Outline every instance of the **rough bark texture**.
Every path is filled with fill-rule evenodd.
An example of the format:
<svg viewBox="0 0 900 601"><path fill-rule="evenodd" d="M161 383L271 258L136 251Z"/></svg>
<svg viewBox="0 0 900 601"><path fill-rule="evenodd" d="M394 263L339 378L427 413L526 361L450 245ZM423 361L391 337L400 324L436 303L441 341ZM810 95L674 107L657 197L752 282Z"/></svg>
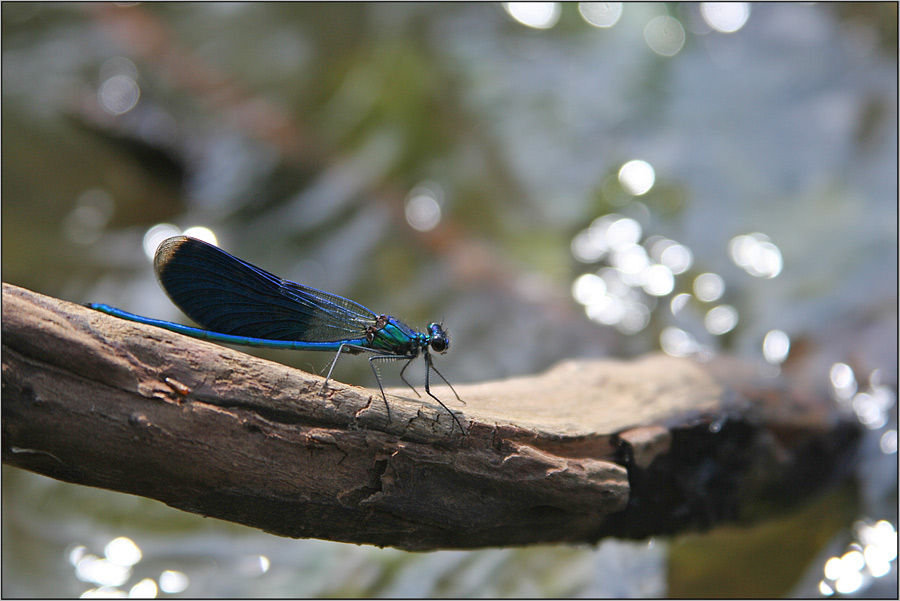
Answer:
<svg viewBox="0 0 900 601"><path fill-rule="evenodd" d="M391 422L378 392L331 382L325 391L321 377L153 327L133 323L3 283L3 462L62 480L150 497L184 510L257 527L283 536L310 537L419 550L595 541L605 536L642 537L710 527L717 523L763 517L820 490L840 475L852 457L859 433L852 421L843 419L826 397L799 394L734 362L704 364L654 354L634 361L568 361L541 375L456 387L466 406L451 403L467 432L466 436L436 403L390 395ZM447 388L434 388L440 399L453 399Z"/></svg>

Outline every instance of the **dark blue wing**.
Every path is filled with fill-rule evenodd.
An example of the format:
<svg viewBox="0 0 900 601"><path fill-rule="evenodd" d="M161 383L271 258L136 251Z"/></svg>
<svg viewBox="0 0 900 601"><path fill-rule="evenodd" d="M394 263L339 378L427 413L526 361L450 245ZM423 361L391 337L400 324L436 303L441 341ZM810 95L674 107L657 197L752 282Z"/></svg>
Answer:
<svg viewBox="0 0 900 601"><path fill-rule="evenodd" d="M180 236L166 239L157 249L154 262L157 278L172 301L189 317L207 329L224 334L285 341L328 342L365 338L367 327L374 325L377 317L371 310L348 299L282 279L231 255L215 246L190 237Z"/></svg>

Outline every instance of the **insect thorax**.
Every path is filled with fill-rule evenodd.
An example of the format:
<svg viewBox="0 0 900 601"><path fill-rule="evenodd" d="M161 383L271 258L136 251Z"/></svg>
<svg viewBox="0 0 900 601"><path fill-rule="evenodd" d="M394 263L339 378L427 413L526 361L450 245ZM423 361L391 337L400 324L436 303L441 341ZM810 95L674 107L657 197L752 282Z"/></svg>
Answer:
<svg viewBox="0 0 900 601"><path fill-rule="evenodd" d="M376 323L367 329L367 338L370 348L386 351L391 353L413 357L417 356L425 336L415 331L407 325L399 320L389 316L381 315L376 319Z"/></svg>

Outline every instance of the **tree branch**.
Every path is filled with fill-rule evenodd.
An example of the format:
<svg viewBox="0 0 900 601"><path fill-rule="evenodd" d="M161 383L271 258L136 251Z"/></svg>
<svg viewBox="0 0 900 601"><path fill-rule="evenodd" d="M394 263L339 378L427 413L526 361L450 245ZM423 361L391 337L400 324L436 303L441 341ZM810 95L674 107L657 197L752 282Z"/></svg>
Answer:
<svg viewBox="0 0 900 601"><path fill-rule="evenodd" d="M843 419L826 397L801 395L732 361L711 365L653 354L635 361L568 361L541 375L456 387L466 404L458 415L469 434L464 436L447 413L433 402L390 395L391 422L378 392L333 382L324 391L322 377L160 329L133 323L3 283L3 462L59 479L154 498L183 510L253 526L282 536L309 537L420 550L567 542L594 542L605 536L642 537L710 527L718 522L763 517L820 490L842 473L860 435L854 421ZM434 387L440 399L454 398L446 387Z"/></svg>

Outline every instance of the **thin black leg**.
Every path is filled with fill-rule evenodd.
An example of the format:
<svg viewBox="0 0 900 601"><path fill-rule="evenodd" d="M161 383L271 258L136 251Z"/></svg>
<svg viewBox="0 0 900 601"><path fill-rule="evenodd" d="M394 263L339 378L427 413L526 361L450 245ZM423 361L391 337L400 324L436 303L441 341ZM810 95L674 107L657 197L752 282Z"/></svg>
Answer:
<svg viewBox="0 0 900 601"><path fill-rule="evenodd" d="M417 391L413 385L405 378L404 373L406 369L410 364L415 357L409 359L403 367L400 372L400 377L407 385L417 396L417 397L421 398L421 395Z"/></svg>
<svg viewBox="0 0 900 601"><path fill-rule="evenodd" d="M451 416L459 427L462 433L466 434L461 423L454 413L437 397L430 391L430 372L432 368L447 384L452 389L458 400L462 402L458 395L451 385L433 365L432 363L430 354L426 352L424 356L426 364L426 376L425 387L426 393L438 402Z"/></svg>

